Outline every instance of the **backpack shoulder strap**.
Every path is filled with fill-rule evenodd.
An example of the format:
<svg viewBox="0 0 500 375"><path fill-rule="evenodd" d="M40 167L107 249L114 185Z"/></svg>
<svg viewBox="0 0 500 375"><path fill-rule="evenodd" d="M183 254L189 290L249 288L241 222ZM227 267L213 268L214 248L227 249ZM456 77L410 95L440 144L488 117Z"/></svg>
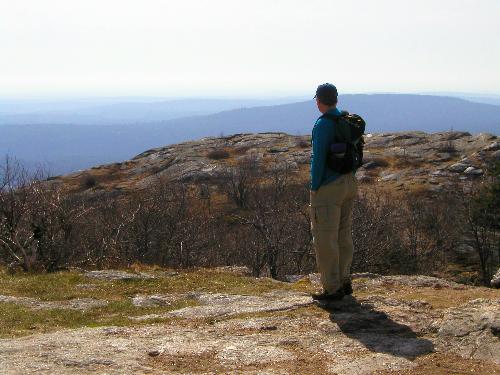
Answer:
<svg viewBox="0 0 500 375"><path fill-rule="evenodd" d="M327 118L332 120L335 122L336 122L340 119L339 118L349 115L349 112L345 111L341 111L340 115L336 115L327 112L323 114L319 117L319 119L323 118Z"/></svg>

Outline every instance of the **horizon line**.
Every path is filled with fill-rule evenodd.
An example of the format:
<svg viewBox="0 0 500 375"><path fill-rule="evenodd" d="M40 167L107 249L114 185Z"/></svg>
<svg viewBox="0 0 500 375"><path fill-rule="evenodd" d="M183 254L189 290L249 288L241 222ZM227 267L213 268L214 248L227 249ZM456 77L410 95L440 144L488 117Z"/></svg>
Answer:
<svg viewBox="0 0 500 375"><path fill-rule="evenodd" d="M227 95L217 94L195 95L180 95L176 96L170 95L153 94L135 95L123 95L72 93L60 94L46 94L10 95L0 94L0 100L51 100L64 101L68 100L115 99L143 99L154 100L158 99L165 100L213 99L230 100L259 100L282 99L287 99L307 97L311 95L310 93L274 94L267 95L265 94L251 94ZM500 99L500 92L480 92L458 91L368 91L364 92L354 91L346 91L338 95L381 95L385 94L414 95L449 96L456 96L494 98Z"/></svg>

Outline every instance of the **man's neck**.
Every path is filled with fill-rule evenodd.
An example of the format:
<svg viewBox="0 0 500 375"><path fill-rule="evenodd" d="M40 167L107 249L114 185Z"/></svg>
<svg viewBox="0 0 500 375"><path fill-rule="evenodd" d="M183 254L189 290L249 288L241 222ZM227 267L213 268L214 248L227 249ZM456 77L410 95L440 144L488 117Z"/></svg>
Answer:
<svg viewBox="0 0 500 375"><path fill-rule="evenodd" d="M336 109L336 105L332 105L334 106L325 107L324 110L325 111L322 111L323 114Z"/></svg>

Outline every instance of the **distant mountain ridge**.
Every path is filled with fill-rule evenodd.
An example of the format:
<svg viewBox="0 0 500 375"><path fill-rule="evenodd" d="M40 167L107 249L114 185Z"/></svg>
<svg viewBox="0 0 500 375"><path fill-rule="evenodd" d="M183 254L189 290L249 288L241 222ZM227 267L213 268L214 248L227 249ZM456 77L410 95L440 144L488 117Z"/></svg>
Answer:
<svg viewBox="0 0 500 375"><path fill-rule="evenodd" d="M155 122L196 115L205 115L232 109L239 108L281 104L299 101L303 99L302 97L290 97L267 99L253 99L237 98L233 99L215 98L202 98L176 99L167 100L158 98L144 99L138 98L122 99L118 98L87 100L69 100L60 102L60 108L57 107L57 102L36 102L9 100L11 101L0 101L0 125L53 124L92 125L131 125L140 123Z"/></svg>
<svg viewBox="0 0 500 375"><path fill-rule="evenodd" d="M40 163L47 166L53 174L65 173L99 164L128 159L144 150L208 136L215 136L239 133L282 132L294 135L299 134L309 134L319 114L314 101L312 100L286 104L235 109L208 115L187 117L154 122L119 125L82 125L60 124L0 125L0 155L12 155L31 166ZM440 131L456 130L467 131L473 134L484 132L499 134L500 128L500 106L470 102L463 99L426 95L379 94L342 95L339 99L339 108L362 115L367 120L367 131L376 133L418 130L430 133ZM196 107L196 101L191 105Z"/></svg>
<svg viewBox="0 0 500 375"><path fill-rule="evenodd" d="M500 130L500 106L466 101L462 99L449 97L439 97L428 95L394 94L354 94L339 96L339 108L363 116L368 123L368 132L386 132L418 130L428 132L447 131L451 129L474 133L487 132L497 134ZM229 134L241 132L255 132L280 131L292 134L304 134L310 132L312 125L319 114L314 101L309 101L271 106L230 110L198 118L185 118L174 121L164 122L165 127L174 124L181 125L182 130L187 128L194 132L202 124L205 133L211 132L207 135Z"/></svg>

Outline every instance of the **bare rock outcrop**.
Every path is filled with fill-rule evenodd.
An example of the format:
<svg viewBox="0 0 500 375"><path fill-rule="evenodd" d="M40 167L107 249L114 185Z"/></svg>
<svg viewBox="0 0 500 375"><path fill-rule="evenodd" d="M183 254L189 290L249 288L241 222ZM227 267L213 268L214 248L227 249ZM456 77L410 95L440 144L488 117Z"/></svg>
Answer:
<svg viewBox="0 0 500 375"><path fill-rule="evenodd" d="M462 368L467 368L469 363L485 365L492 373L500 368L500 299L483 298L440 308L425 300L412 297L415 293L425 297L437 292L452 295L473 292L478 289L431 277L417 276L383 276L368 273L354 275L354 295L335 302L314 304L309 295L289 289L289 284L277 283L275 291L254 295L199 292L174 294L137 295L132 297L139 306L164 306L178 299L191 298L197 305L177 309L152 318L161 319L156 324L131 319L132 326L69 329L0 340L0 374L23 374L28 373L53 374L57 373L72 374L100 373L113 374L205 374L209 373L284 374L310 373L321 374L367 374L393 372L414 373L430 373L420 369L432 355L451 356L449 361L463 361ZM297 279L297 284L316 280L316 274ZM389 288L395 293L382 293Z"/></svg>
<svg viewBox="0 0 500 375"><path fill-rule="evenodd" d="M97 175L102 182L100 186L107 191L123 191L141 189L150 185L160 178L176 182L216 184L237 162L251 158L265 169L283 168L296 172L307 170L310 159L310 137L289 135L284 133L259 133L257 134L239 134L223 137L208 137L195 141L191 141L148 150L127 161L99 166L91 169L52 179L50 183L73 185L77 190L82 188L81 180L86 176ZM380 183L384 185L415 183L426 184L430 176L435 180L428 189L435 190L443 189L443 182L451 181L461 183L465 178L473 181L484 174L490 162L498 158L498 137L490 134L472 135L466 132L445 132L435 133L413 132L367 134L365 148L365 162L359 172L360 180L365 183Z"/></svg>
<svg viewBox="0 0 500 375"><path fill-rule="evenodd" d="M186 296L181 296L190 298L201 305L197 306L187 307L160 315L156 314L134 317L135 320L142 320L157 319L163 317L172 317L190 319L210 318L252 313L268 312L288 310L306 306L312 304L312 300L309 295L279 290L259 296L231 295L215 293L192 293ZM169 297L163 296L162 300L168 300ZM153 299L158 300L158 295ZM176 297L170 297L171 299Z"/></svg>
<svg viewBox="0 0 500 375"><path fill-rule="evenodd" d="M456 308L451 308L446 311L443 319L436 323L437 331L437 344L440 349L444 351L451 351L459 354L464 357L494 361L495 363L500 364L500 299L496 300L490 300L478 299Z"/></svg>

